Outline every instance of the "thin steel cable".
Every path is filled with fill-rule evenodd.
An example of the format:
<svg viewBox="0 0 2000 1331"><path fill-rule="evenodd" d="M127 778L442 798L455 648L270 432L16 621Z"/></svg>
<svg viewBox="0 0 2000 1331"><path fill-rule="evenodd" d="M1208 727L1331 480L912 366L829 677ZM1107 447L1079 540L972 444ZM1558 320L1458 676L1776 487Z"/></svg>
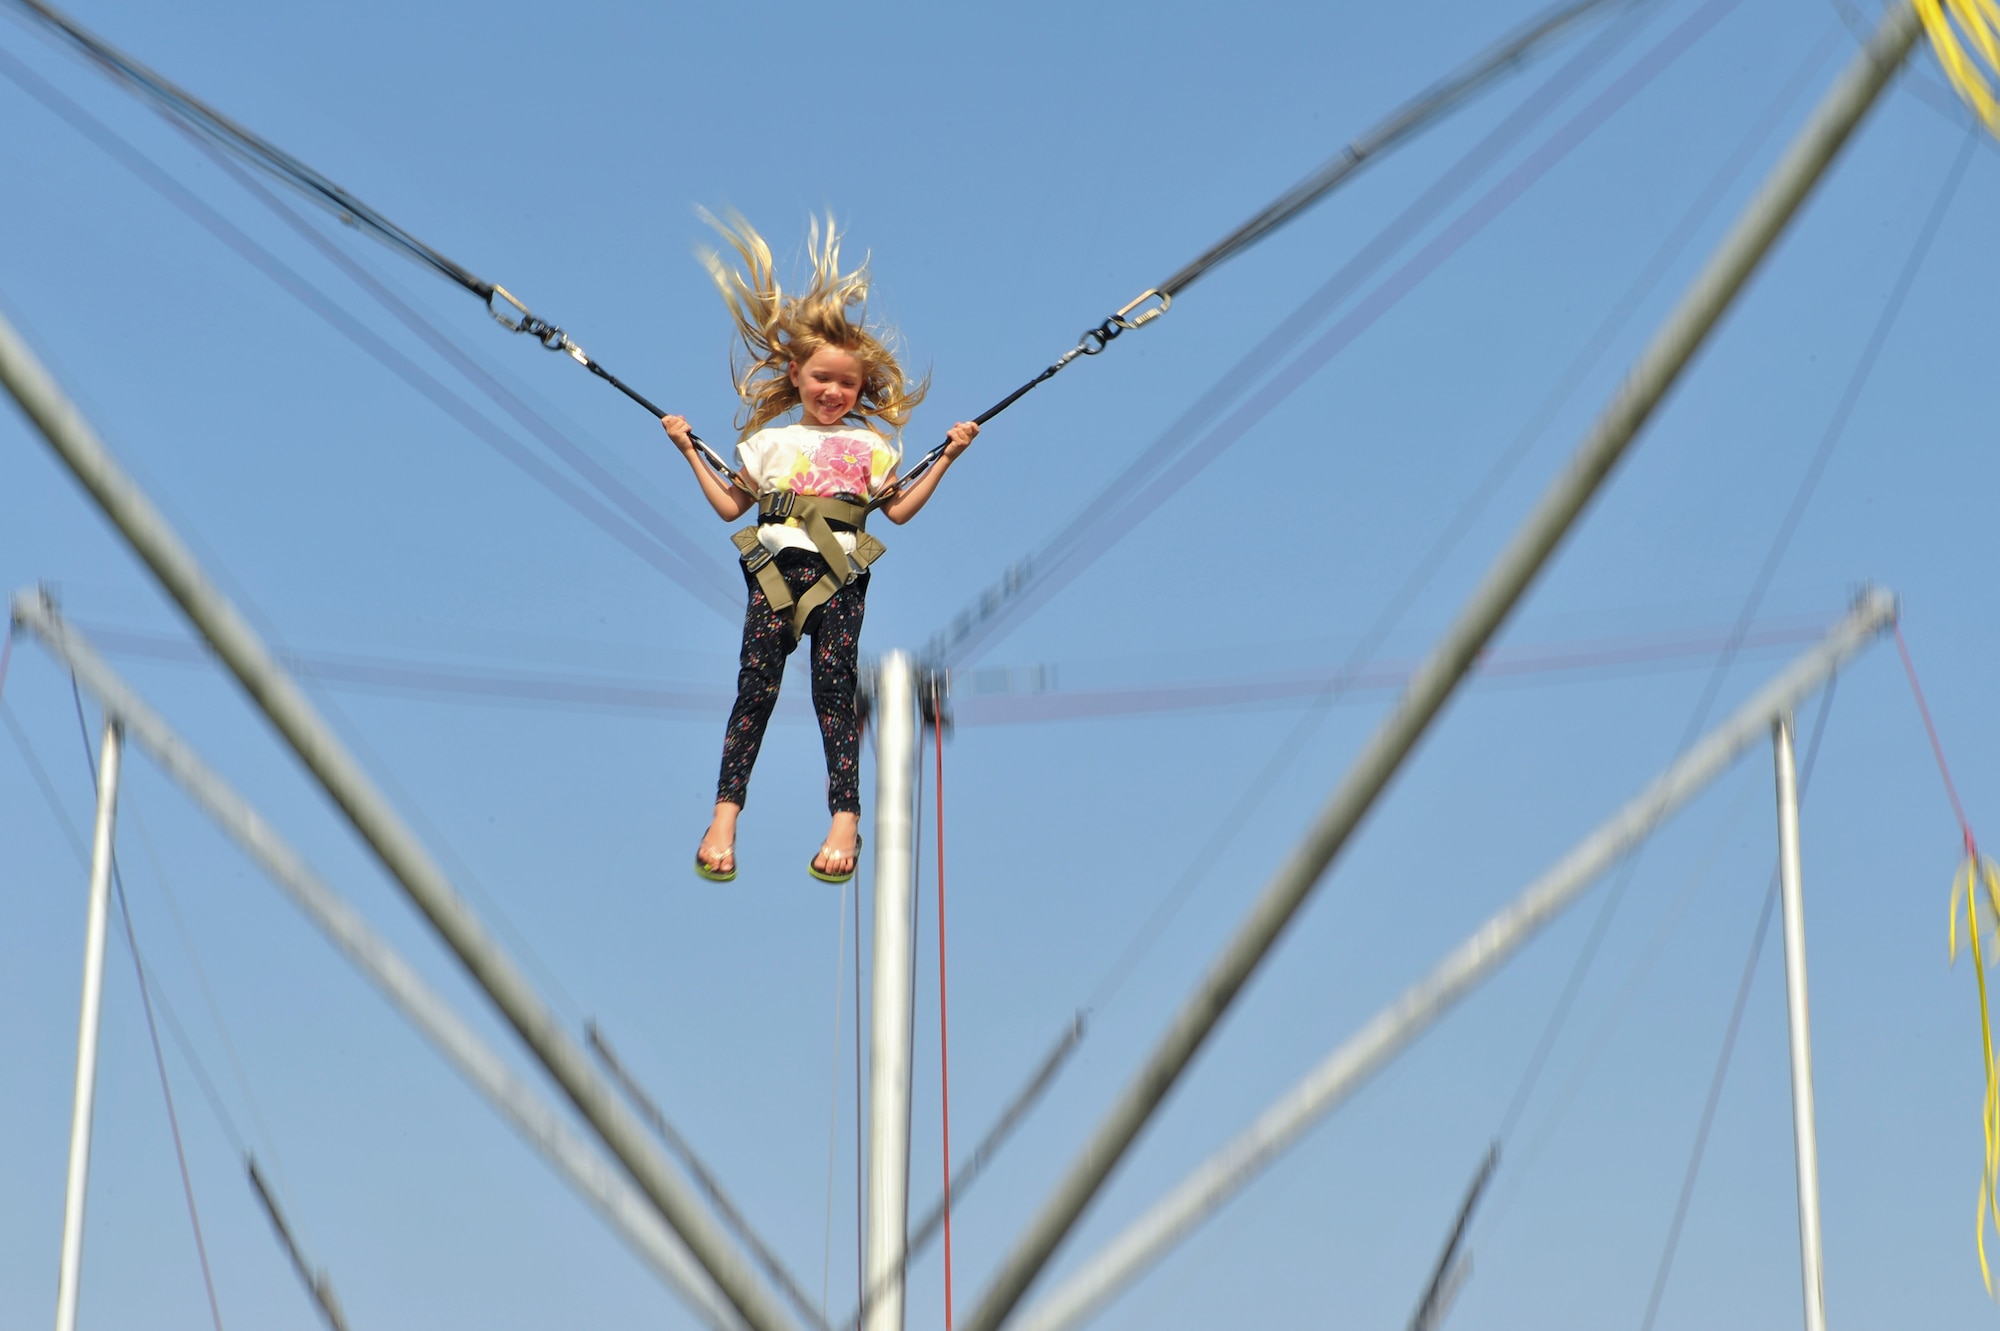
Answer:
<svg viewBox="0 0 2000 1331"><path fill-rule="evenodd" d="M1744 633L1757 612L1805 514L1935 238L1970 160L1975 135L1969 133L1943 184L1876 321L1749 590L1730 643L1715 664L1675 752L1684 751L1704 726ZM1508 1141L1533 1092L1642 855L1643 846L1628 858L1605 898L1502 1121L1501 1140Z"/></svg>
<svg viewBox="0 0 2000 1331"><path fill-rule="evenodd" d="M153 1010L152 990L132 921L126 891L121 881L117 886L117 896L123 926L134 964L156 1069L160 1083L209 1308L216 1331L224 1331L209 1258L166 1065Z"/></svg>
<svg viewBox="0 0 2000 1331"><path fill-rule="evenodd" d="M1779 892L1779 869L1773 868L1716 1064L1705 1100L1661 1258L1642 1321L1642 1331L1652 1331L1691 1202L1708 1141ZM1828 678L1802 767L1799 785L1799 801L1802 808L1834 697L1835 677Z"/></svg>
<svg viewBox="0 0 2000 1331"><path fill-rule="evenodd" d="M1718 1058L1713 1072L1661 1258L1641 1322L1642 1331L1651 1331L1662 1299L1716 1113L1778 895L1775 881L1764 896Z"/></svg>
<svg viewBox="0 0 2000 1331"><path fill-rule="evenodd" d="M0 724L7 729L78 865L88 870L91 854L69 812L63 805L54 784L10 706L0 700ZM217 1124L234 1149L245 1150L246 1138L226 1104L167 995L157 990L153 996L167 1027L216 1118Z"/></svg>
<svg viewBox="0 0 2000 1331"><path fill-rule="evenodd" d="M0 722L4 724L66 840L79 863L87 868L90 856L83 839L41 761L10 705L0 699Z"/></svg>
<svg viewBox="0 0 2000 1331"><path fill-rule="evenodd" d="M140 810L132 810L132 820L154 880L190 966L209 1018L221 1043L236 1084L261 1143L277 1167L281 1184L284 1180L284 1171L275 1138L264 1116L197 949L156 846ZM219 1105L219 1098L208 1075L192 1054L192 1044L162 993L162 1009L168 1025L213 1104ZM236 1130L232 1116L228 1127L239 1154L249 1154L241 1132Z"/></svg>
<svg viewBox="0 0 2000 1331"><path fill-rule="evenodd" d="M1499 1224L1523 1189L1524 1182L1556 1137L1557 1131L1576 1101L1601 1057L1612 1047L1613 1041L1698 893L1712 880L1716 868L1749 805L1740 798L1727 818L1718 823L1695 868L1686 875L1637 962L1627 972L1620 990L1603 1008L1602 1018L1527 1145L1512 1156L1509 1187L1495 1202L1488 1217L1490 1226Z"/></svg>
<svg viewBox="0 0 2000 1331"><path fill-rule="evenodd" d="M586 1044L632 1107L693 1177L726 1227L747 1247L759 1265L810 1325L825 1329L825 1321L781 1258L761 1237L688 1140L673 1125L656 1102L621 1061L593 1019L585 1024Z"/></svg>
<svg viewBox="0 0 2000 1331"><path fill-rule="evenodd" d="M1948 798L1970 855L1975 854L1975 840L1953 778L1945 758L1940 739L1899 624L1897 628L1896 639L1900 656Z"/></svg>
<svg viewBox="0 0 2000 1331"><path fill-rule="evenodd" d="M115 851L112 855L111 872L123 927L134 965L142 1005L191 1226L207 1302L216 1331L224 1331L208 1253L172 1091L154 1013L150 983L132 918ZM73 674L70 679L80 735L93 790L98 786L98 770L78 684Z"/></svg>
<svg viewBox="0 0 2000 1331"><path fill-rule="evenodd" d="M0 74L266 277L305 308L563 504L718 613L734 616L737 604L714 564L699 553L699 546L683 535L673 544L662 533L677 532L662 514L643 524L621 513L521 444L461 396L363 323L268 249L179 182L103 122L7 52L0 49ZM643 512L653 512L632 496Z"/></svg>

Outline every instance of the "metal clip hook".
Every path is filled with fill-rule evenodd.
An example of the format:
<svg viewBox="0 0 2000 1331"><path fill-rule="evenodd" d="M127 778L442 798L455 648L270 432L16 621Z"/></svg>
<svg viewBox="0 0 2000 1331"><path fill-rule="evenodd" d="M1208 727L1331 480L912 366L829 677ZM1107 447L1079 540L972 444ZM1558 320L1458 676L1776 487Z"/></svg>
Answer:
<svg viewBox="0 0 2000 1331"><path fill-rule="evenodd" d="M1138 328L1166 313L1171 307L1171 296L1154 289L1148 289L1116 312L1113 318L1123 328ZM1135 318L1126 318L1131 312L1152 298L1158 300L1157 305L1142 312Z"/></svg>
<svg viewBox="0 0 2000 1331"><path fill-rule="evenodd" d="M1099 354L1128 327L1113 319L1108 319L1096 328L1087 330L1082 336L1077 348L1084 355L1093 356Z"/></svg>
<svg viewBox="0 0 2000 1331"><path fill-rule="evenodd" d="M488 293L486 303L489 315L503 326L514 332L525 331L532 316L527 307L504 288L496 285ZM494 308L493 300L497 296L518 312L518 317L510 316Z"/></svg>

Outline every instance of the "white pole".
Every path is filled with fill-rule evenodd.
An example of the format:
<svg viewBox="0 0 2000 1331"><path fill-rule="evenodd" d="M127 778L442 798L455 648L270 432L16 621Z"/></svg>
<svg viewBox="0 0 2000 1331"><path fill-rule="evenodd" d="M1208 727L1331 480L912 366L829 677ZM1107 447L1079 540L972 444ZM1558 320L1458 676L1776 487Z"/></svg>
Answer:
<svg viewBox="0 0 2000 1331"><path fill-rule="evenodd" d="M1691 748L1646 788L1444 958L1432 971L1350 1037L1222 1150L1213 1155L1017 1322L1018 1331L1066 1331L1094 1314L1280 1157L1314 1126L1509 959L1612 866L1721 773L1773 723L1828 679L1844 662L1895 621L1895 601L1886 592L1871 591L1829 635Z"/></svg>
<svg viewBox="0 0 2000 1331"><path fill-rule="evenodd" d="M904 1258L907 1225L913 990L915 777L917 740L915 670L908 655L894 651L878 668L873 715L877 727L872 1014L867 1232L867 1287L874 1294L863 1314L865 1331L904 1331L904 1283L898 1270Z"/></svg>
<svg viewBox="0 0 2000 1331"><path fill-rule="evenodd" d="M121 731L116 719L106 718L98 772L98 797L89 885L85 957L74 1098L56 1312L56 1331L74 1331L78 1302L100 1024L104 965L121 755Z"/></svg>
<svg viewBox="0 0 2000 1331"><path fill-rule="evenodd" d="M13 623L34 633L138 746L217 823L303 913L520 1134L614 1228L622 1239L715 1331L731 1331L743 1325L637 1189L433 990L410 964L337 893L102 660L84 637L32 591L23 591L13 602Z"/></svg>
<svg viewBox="0 0 2000 1331"><path fill-rule="evenodd" d="M1785 954L1805 1328L1809 1331L1826 1331L1822 1259L1816 1133L1812 1075L1799 831L1799 804L1790 713L1773 725L1779 833L1782 912Z"/></svg>

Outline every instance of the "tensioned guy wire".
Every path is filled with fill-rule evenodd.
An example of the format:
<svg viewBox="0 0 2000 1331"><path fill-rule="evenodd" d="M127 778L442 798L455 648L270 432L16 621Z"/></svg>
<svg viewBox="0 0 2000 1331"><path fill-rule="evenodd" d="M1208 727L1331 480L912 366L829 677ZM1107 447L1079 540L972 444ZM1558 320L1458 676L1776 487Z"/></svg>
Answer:
<svg viewBox="0 0 2000 1331"><path fill-rule="evenodd" d="M1774 868L1764 896L1721 1046L1705 1099L1670 1225L1640 1331L1652 1331L1687 1216L1749 998L1780 889L1780 872ZM1801 774L1799 796L1803 802L1833 700L1836 677L1828 677Z"/></svg>
<svg viewBox="0 0 2000 1331"><path fill-rule="evenodd" d="M203 1284L215 1331L224 1331L205 1238L187 1160L177 1112L153 1009L152 988L138 941L120 868L114 851L110 868L116 899L133 963L151 1048L165 1106L169 1129L191 1226ZM80 735L93 790L98 787L99 775L78 683L72 673L70 683Z"/></svg>

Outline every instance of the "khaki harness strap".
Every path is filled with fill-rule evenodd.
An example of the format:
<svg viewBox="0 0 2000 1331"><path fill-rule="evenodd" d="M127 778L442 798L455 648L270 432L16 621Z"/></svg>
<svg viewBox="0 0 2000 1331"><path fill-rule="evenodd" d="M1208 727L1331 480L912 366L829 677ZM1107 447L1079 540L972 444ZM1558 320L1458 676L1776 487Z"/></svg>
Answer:
<svg viewBox="0 0 2000 1331"><path fill-rule="evenodd" d="M772 555L760 542L757 527L747 527L732 534L732 542L738 548L746 571L754 577L774 612L789 613L789 629L795 641L803 635L810 617L855 576L886 552L882 542L862 530L867 514L866 502L841 498L796 495L790 492L770 492L759 497L760 523L796 520L827 564L828 572L795 599ZM851 557L841 546L828 519L853 527L856 547Z"/></svg>
<svg viewBox="0 0 2000 1331"><path fill-rule="evenodd" d="M801 527L827 564L838 585L844 585L851 577L847 556L828 522L829 518L846 524L858 534L864 529L868 510L865 501L833 497L803 496L785 490L761 494L759 501L760 522L794 522Z"/></svg>

